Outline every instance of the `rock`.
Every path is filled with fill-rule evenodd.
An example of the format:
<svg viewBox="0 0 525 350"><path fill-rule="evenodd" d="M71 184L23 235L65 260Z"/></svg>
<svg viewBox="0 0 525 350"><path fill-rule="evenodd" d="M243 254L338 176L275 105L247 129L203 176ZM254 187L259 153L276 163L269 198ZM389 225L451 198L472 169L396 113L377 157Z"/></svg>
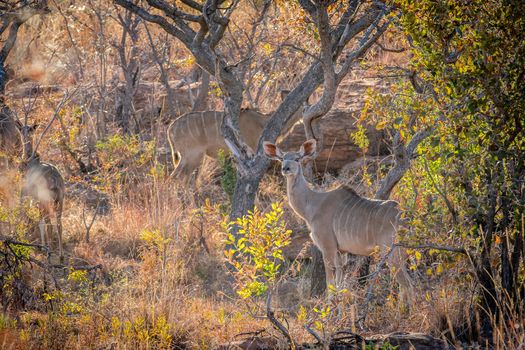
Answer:
<svg viewBox="0 0 525 350"><path fill-rule="evenodd" d="M315 161L315 169L319 172L338 170L347 164L357 159L365 154L373 156L384 155L389 153L388 145L386 141L384 133L375 129L375 127L366 127L366 135L369 141L369 145L367 150L363 150L352 141L351 136L357 129L360 111L355 111L331 110L325 117L315 120L313 124L314 132L320 125L320 129L323 135L323 150L318 156ZM278 146L285 150L298 150L306 138L303 123L296 123Z"/></svg>
<svg viewBox="0 0 525 350"><path fill-rule="evenodd" d="M327 171L337 171L347 164L365 155L370 156L378 156L390 154L389 147L384 131L376 130L375 126L362 124L365 128L365 133L369 141L368 149L364 150L357 146L352 140L351 136L357 129L364 104L364 97L368 89L373 88L382 91L386 90L387 86L381 84L380 79L365 78L361 79L345 79L341 84L338 90L334 107L323 117L314 121L313 125L314 133L320 128L323 135L323 149L315 161L314 165L317 172L323 173ZM297 122L279 144L284 150L297 150L306 139L303 122ZM315 102L320 96L313 96L311 101Z"/></svg>

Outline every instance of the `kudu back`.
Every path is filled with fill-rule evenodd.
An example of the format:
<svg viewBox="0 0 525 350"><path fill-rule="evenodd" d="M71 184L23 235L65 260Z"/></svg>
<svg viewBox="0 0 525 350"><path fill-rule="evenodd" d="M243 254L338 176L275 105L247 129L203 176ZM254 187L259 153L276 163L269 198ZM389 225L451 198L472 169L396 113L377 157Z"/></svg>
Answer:
<svg viewBox="0 0 525 350"><path fill-rule="evenodd" d="M51 218L55 218L59 253L59 258L62 263L63 259L62 228L62 217L65 194L65 182L59 170L54 166L48 163L41 162L38 156L33 155L26 163L23 167L24 173L22 195L30 198L37 203L41 218L39 226L42 244L52 248L52 239L54 230Z"/></svg>
<svg viewBox="0 0 525 350"><path fill-rule="evenodd" d="M342 266L345 262L341 253L349 253L365 256L371 255L378 247L382 250L388 250L394 242L399 223L400 210L397 202L390 200L377 200L361 197L353 190L347 187L340 187L331 191L323 192L311 189L303 174L302 162L312 158L315 154L316 148L316 140L309 140L304 143L299 152L290 152L284 153L274 144L264 142L265 155L282 163L282 173L286 178L289 203L293 209L307 224L311 232L311 237L314 243L322 252L326 273L326 281L328 285L340 286L342 281ZM395 267L395 275L404 292L410 293L411 281L405 266L405 255L399 250L395 250L390 256L389 263Z"/></svg>

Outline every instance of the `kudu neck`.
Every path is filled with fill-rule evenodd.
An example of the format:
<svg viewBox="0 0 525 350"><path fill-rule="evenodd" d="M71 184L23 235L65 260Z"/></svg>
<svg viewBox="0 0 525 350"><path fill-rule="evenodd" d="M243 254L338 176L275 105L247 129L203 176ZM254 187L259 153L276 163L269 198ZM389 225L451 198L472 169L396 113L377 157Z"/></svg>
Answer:
<svg viewBox="0 0 525 350"><path fill-rule="evenodd" d="M315 203L315 197L319 194L311 189L303 173L302 167L300 167L298 172L296 175L287 177L287 194L291 205L296 212L298 214L304 219L308 219L310 211L311 211L309 207L313 203Z"/></svg>

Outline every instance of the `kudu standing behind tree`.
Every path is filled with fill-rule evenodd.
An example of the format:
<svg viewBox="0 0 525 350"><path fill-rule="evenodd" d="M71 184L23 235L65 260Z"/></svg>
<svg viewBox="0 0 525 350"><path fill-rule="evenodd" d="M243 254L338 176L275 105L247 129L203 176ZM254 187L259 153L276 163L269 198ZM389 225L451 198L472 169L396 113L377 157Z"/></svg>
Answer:
<svg viewBox="0 0 525 350"><path fill-rule="evenodd" d="M348 253L365 256L371 255L378 247L382 250L390 248L394 242L399 222L400 211L397 202L390 200L377 200L360 197L354 190L344 186L328 192L319 192L311 189L303 174L302 162L309 160L316 154L316 140L312 139L305 142L299 152L291 152L283 153L276 145L264 142L264 152L270 158L282 162L282 174L286 177L287 185L287 194L290 205L293 209L307 224L311 232L311 237L314 243L322 253L326 274L326 284L341 287L342 277L342 268L344 264L343 254ZM401 294L406 298L410 294L411 280L405 266L405 256L401 250L395 250L389 254L390 262L395 269L395 276L402 289Z"/></svg>
<svg viewBox="0 0 525 350"><path fill-rule="evenodd" d="M7 106L3 106L0 112L0 171L8 168L11 166L13 159L22 159L24 156L23 134L30 135L36 130L37 125L24 125L14 116L12 112Z"/></svg>
<svg viewBox="0 0 525 350"><path fill-rule="evenodd" d="M187 182L192 174L201 164L205 155L217 159L220 150L229 151L221 132L221 126L224 116L224 112L214 111L203 111L186 113L171 123L167 131L175 169L173 175L177 179ZM247 144L255 151L260 137L266 124L269 120L269 115L264 114L252 109L242 109L239 120L240 130ZM298 111L283 130L287 131L290 126L302 118L302 111ZM280 93L283 100L289 91L284 90Z"/></svg>

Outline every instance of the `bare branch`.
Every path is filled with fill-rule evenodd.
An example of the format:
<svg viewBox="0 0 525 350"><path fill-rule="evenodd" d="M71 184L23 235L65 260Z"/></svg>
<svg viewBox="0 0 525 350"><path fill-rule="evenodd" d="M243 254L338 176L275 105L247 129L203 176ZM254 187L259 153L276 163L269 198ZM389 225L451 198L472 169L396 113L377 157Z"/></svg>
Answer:
<svg viewBox="0 0 525 350"><path fill-rule="evenodd" d="M319 2L316 3L317 13L316 22L321 44L320 53L320 63L322 67L324 79L323 86L323 93L319 101L305 110L303 114L303 122L305 130L306 139L316 139L314 133L312 126L312 121L323 116L330 110L334 103L337 89L337 83L333 57L330 30L330 22L327 10L327 4L323 5ZM317 141L318 147L316 151L316 156L322 149L322 133L319 133Z"/></svg>
<svg viewBox="0 0 525 350"><path fill-rule="evenodd" d="M418 131L412 138L406 147L402 142L401 137L399 132L396 133L394 137L394 153L395 165L388 173L386 177L381 182L379 188L375 194L375 198L385 200L389 198L391 192L395 186L401 179L409 168L411 159L417 156L415 152L419 144L431 134L433 128L426 128L426 129Z"/></svg>
<svg viewBox="0 0 525 350"><path fill-rule="evenodd" d="M117 4L135 13L141 17L145 20L160 25L163 29L183 42L187 46L191 45L192 39L195 33L191 28L187 27L183 30L174 25L170 23L163 17L159 15L155 15L145 10L141 7L136 5L132 2L128 0L114 0L116 4Z"/></svg>
<svg viewBox="0 0 525 350"><path fill-rule="evenodd" d="M190 7L200 12L202 12L202 5L192 0L181 0L181 2Z"/></svg>
<svg viewBox="0 0 525 350"><path fill-rule="evenodd" d="M405 52L408 49L404 48L388 48L382 45L382 44L378 42L374 43L382 50L386 52L399 53Z"/></svg>
<svg viewBox="0 0 525 350"><path fill-rule="evenodd" d="M41 142L45 135L49 130L55 119L57 118L63 107L75 94L78 89L70 93L70 92L66 90L62 98L56 107L53 116L48 123L46 127L41 134L37 142L33 148L32 151L31 158L33 158L37 153L38 148Z"/></svg>
<svg viewBox="0 0 525 350"><path fill-rule="evenodd" d="M266 313L268 318L274 327L276 327L285 337L288 341L290 345L290 349L295 350L296 348L295 342L286 328L282 323L278 321L273 310L271 308L271 302L272 296L271 292L268 292L268 294L266 302Z"/></svg>
<svg viewBox="0 0 525 350"><path fill-rule="evenodd" d="M162 11L170 18L176 21L180 19L198 23L202 20L202 16L193 15L182 11L177 8L176 5L170 5L164 1L152 0L146 0L149 5Z"/></svg>
<svg viewBox="0 0 525 350"><path fill-rule="evenodd" d="M436 250L452 252L461 254L465 255L469 255L468 251L465 248L461 247L453 247L437 245L429 244L417 245L413 245L402 243L396 243L395 246L402 247L407 249L418 250Z"/></svg>

